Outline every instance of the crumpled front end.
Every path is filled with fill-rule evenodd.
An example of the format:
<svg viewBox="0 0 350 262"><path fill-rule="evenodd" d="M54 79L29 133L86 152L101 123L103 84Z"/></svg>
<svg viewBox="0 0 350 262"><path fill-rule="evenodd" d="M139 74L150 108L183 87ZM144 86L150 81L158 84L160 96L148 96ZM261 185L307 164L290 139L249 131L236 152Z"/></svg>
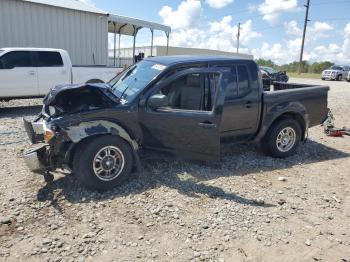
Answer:
<svg viewBox="0 0 350 262"><path fill-rule="evenodd" d="M28 137L32 144L31 148L23 154L24 161L29 169L34 172L43 174L47 171L50 171L54 169L52 163L51 159L52 159L51 149L49 145L47 140L50 135L50 132L41 116L39 116L32 122L24 118L23 120L25 129Z"/></svg>

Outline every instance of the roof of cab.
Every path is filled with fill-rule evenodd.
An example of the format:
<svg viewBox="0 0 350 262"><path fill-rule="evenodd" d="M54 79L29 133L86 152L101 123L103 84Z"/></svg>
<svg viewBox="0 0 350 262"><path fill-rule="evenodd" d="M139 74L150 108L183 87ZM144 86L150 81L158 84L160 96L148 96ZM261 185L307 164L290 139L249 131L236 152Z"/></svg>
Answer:
<svg viewBox="0 0 350 262"><path fill-rule="evenodd" d="M171 65L187 63L205 62L228 61L232 61L243 60L252 61L252 59L243 58L241 57L227 56L209 55L205 56L201 55L196 56L186 55L180 55L176 56L169 56L149 57L144 60L151 61L168 66Z"/></svg>

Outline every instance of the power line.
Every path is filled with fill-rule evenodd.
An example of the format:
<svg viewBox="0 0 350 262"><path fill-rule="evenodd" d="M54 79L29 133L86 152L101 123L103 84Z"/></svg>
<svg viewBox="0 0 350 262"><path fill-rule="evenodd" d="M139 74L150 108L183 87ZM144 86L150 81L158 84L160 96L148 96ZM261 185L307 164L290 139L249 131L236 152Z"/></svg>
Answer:
<svg viewBox="0 0 350 262"><path fill-rule="evenodd" d="M307 24L310 20L308 18L309 14L310 0L307 0L307 4L305 5L306 9L305 19L304 26L302 41L301 48L300 58L299 65L299 74L301 74L302 68L303 55L304 49L305 38L306 34Z"/></svg>
<svg viewBox="0 0 350 262"><path fill-rule="evenodd" d="M237 40L237 55L239 52L239 47L240 41L240 37L241 23L238 23L238 27Z"/></svg>
<svg viewBox="0 0 350 262"><path fill-rule="evenodd" d="M319 2L312 5L314 6L327 5L331 5L345 3L350 3L349 0L342 0L338 1L334 0L335 1L331 1Z"/></svg>
<svg viewBox="0 0 350 262"><path fill-rule="evenodd" d="M346 18L327 18L319 19L317 20L326 21L336 21L345 20L349 20L350 22L350 18L348 17Z"/></svg>

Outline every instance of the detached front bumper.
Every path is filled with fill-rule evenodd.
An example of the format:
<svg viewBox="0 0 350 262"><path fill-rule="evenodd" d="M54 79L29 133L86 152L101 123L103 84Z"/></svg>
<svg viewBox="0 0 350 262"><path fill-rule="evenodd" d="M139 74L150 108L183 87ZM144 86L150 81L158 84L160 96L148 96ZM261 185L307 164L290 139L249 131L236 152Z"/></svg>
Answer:
<svg viewBox="0 0 350 262"><path fill-rule="evenodd" d="M30 150L29 151L24 153L24 160L28 168L33 172L38 173L42 173L49 169L48 168L46 162L47 156L46 158L47 145L40 145L40 146Z"/></svg>
<svg viewBox="0 0 350 262"><path fill-rule="evenodd" d="M25 129L28 137L33 145L29 151L25 152L23 156L25 162L27 166L32 172L39 173L43 173L49 169L48 164L48 145L44 143L44 139L43 122L37 121L31 122L24 118L23 120Z"/></svg>
<svg viewBox="0 0 350 262"><path fill-rule="evenodd" d="M36 121L32 122L28 120L25 118L23 118L24 127L28 137L30 139L31 143L35 144L44 141L44 133L43 122L41 121Z"/></svg>

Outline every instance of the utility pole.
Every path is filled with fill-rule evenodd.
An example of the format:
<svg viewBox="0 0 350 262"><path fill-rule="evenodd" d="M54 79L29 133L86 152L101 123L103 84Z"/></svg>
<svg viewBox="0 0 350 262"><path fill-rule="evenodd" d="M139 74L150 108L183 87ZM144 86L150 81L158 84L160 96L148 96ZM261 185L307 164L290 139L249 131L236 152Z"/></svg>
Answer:
<svg viewBox="0 0 350 262"><path fill-rule="evenodd" d="M240 37L241 23L238 23L238 27L237 40L237 55L239 52L239 47L240 41Z"/></svg>
<svg viewBox="0 0 350 262"><path fill-rule="evenodd" d="M300 57L299 66L299 72L297 73L301 74L303 63L303 59L304 45L306 33L307 25L310 20L308 18L309 14L310 0L307 0L307 4L303 6L307 7L306 8L306 12L305 16L304 27L302 41Z"/></svg>

